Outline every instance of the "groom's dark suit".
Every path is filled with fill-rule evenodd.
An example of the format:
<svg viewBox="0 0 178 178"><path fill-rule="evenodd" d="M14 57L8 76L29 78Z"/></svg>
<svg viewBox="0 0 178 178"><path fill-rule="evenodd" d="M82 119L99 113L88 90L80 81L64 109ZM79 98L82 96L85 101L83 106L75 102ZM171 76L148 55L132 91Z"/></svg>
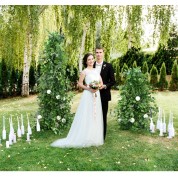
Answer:
<svg viewBox="0 0 178 178"><path fill-rule="evenodd" d="M100 74L103 81L103 84L106 85L106 89L104 89L100 90L101 99L103 114L104 133L104 140L106 136L107 124L107 119L108 105L108 101L112 100L111 99L111 91L110 93L111 85L112 87L115 83L114 70L111 64L103 61L103 62ZM94 64L94 69L96 66L96 61Z"/></svg>

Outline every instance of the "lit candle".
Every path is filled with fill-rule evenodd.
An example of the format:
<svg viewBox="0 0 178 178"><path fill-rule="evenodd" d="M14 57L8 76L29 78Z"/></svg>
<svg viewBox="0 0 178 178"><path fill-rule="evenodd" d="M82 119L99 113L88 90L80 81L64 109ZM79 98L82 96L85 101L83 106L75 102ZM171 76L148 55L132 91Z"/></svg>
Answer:
<svg viewBox="0 0 178 178"><path fill-rule="evenodd" d="M2 138L4 141L6 139L6 135L5 122L5 117L3 115L3 125Z"/></svg>
<svg viewBox="0 0 178 178"><path fill-rule="evenodd" d="M31 129L29 120L28 115L27 113L28 126L28 128L27 129L29 134L31 135L32 134L32 130Z"/></svg>
<svg viewBox="0 0 178 178"><path fill-rule="evenodd" d="M166 126L165 117L165 113L163 109L163 115L164 119L163 126L163 133L166 133Z"/></svg>
<svg viewBox="0 0 178 178"><path fill-rule="evenodd" d="M18 125L17 136L20 137L21 137L21 132L19 120L18 115L17 117Z"/></svg>
<svg viewBox="0 0 178 178"><path fill-rule="evenodd" d="M16 143L17 142L16 139L16 134L14 134L13 138L13 142Z"/></svg>
<svg viewBox="0 0 178 178"><path fill-rule="evenodd" d="M25 141L30 141L30 135L31 134L27 133L27 140Z"/></svg>
<svg viewBox="0 0 178 178"><path fill-rule="evenodd" d="M23 122L23 115L21 113L21 132L23 136L25 133Z"/></svg>
<svg viewBox="0 0 178 178"><path fill-rule="evenodd" d="M6 141L6 148L9 148L9 141Z"/></svg>
<svg viewBox="0 0 178 178"><path fill-rule="evenodd" d="M14 144L12 142L13 138L12 140L12 134L10 132L9 137L9 145L10 145Z"/></svg>
<svg viewBox="0 0 178 178"><path fill-rule="evenodd" d="M36 128L38 133L40 130L40 128L39 119L37 119L37 123Z"/></svg>

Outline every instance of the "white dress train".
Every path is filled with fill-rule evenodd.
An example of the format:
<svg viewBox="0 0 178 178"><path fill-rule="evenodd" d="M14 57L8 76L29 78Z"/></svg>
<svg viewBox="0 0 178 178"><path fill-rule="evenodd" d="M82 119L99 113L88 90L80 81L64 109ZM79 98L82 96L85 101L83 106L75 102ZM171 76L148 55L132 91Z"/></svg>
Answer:
<svg viewBox="0 0 178 178"><path fill-rule="evenodd" d="M66 138L59 139L55 141L51 144L51 146L56 147L81 147L98 146L103 144L104 143L103 132L103 118L101 102L100 96L100 92L98 91L96 92L97 96L89 91L88 90L84 90L82 94L80 102L76 112L75 116L68 134ZM100 80L100 75L99 75L97 70L96 69L88 70L90 69L86 69L82 72L86 73L85 82L87 85L94 80Z"/></svg>

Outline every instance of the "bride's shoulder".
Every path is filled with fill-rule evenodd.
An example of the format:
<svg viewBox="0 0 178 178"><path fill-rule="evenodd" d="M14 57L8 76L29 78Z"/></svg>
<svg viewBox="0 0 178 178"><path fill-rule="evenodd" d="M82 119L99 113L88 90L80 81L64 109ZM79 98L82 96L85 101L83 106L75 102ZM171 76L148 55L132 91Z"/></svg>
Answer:
<svg viewBox="0 0 178 178"><path fill-rule="evenodd" d="M86 75L87 71L87 69L83 69L85 70L82 70L81 74L84 75Z"/></svg>

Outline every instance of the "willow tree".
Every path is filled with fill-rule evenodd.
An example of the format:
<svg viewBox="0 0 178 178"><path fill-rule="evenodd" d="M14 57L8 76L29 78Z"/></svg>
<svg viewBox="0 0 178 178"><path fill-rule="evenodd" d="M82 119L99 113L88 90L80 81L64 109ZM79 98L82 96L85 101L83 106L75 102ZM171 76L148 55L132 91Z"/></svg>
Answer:
<svg viewBox="0 0 178 178"><path fill-rule="evenodd" d="M126 21L127 25L126 30L126 35L125 33L128 43L128 49L129 49L134 46L135 47L140 47L140 41L142 33L142 26L141 28L142 20L142 6L140 5L132 6L128 5L127 7L126 5Z"/></svg>
<svg viewBox="0 0 178 178"><path fill-rule="evenodd" d="M159 37L159 43L162 44L166 44L167 41L169 37L169 33L171 24L171 17L174 13L174 9L175 10L173 5L155 5L151 6L148 6L148 14L147 19L150 23L154 25L153 41L156 37Z"/></svg>
<svg viewBox="0 0 178 178"><path fill-rule="evenodd" d="M62 10L63 23L62 28L63 26L63 32L66 38L66 43L67 51L70 55L70 64L77 65L78 65L79 69L79 71L82 71L82 61L83 55L86 51L91 50L93 50L95 42L95 37L94 32L95 34L95 28L97 21L101 18L103 11L103 6L64 6ZM87 36L88 38L91 37L87 41Z"/></svg>
<svg viewBox="0 0 178 178"><path fill-rule="evenodd" d="M16 65L16 68L20 68L23 69L22 90L22 96L28 96L29 94L29 69L33 54L33 50L34 50L36 46L35 46L38 29L38 20L40 15L44 10L47 6L29 6L31 5L24 6L20 6L17 5L13 6L2 6L2 10L4 17L4 24L3 22L4 29L3 40L4 40L2 52L1 56L9 63L13 66Z"/></svg>

